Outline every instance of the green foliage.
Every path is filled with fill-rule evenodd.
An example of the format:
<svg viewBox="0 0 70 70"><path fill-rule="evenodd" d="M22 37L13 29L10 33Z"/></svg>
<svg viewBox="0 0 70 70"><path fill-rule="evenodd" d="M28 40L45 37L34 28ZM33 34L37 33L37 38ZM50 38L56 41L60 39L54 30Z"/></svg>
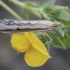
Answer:
<svg viewBox="0 0 70 70"><path fill-rule="evenodd" d="M29 19L28 14L28 13L27 9L23 8L22 10L23 18L24 20L28 20Z"/></svg>
<svg viewBox="0 0 70 70"><path fill-rule="evenodd" d="M63 21L65 21L70 22L70 16L68 12L64 10L61 10L59 16L57 18Z"/></svg>
<svg viewBox="0 0 70 70"><path fill-rule="evenodd" d="M41 6L42 9L47 12L52 8L52 5L53 7L56 0L52 0L48 2L47 2Z"/></svg>
<svg viewBox="0 0 70 70"><path fill-rule="evenodd" d="M54 37L52 44L52 46L56 47L57 48L61 48L65 49L65 45L64 44L60 38L61 37Z"/></svg>
<svg viewBox="0 0 70 70"><path fill-rule="evenodd" d="M22 11L24 18L24 19L28 20L30 16L28 15L29 13L27 12L30 12L34 14L38 17L43 20L57 21L61 23L62 23L63 27L61 28L57 28L52 31L47 32L47 33L52 39L53 40L50 44L48 42L47 46L49 47L51 45L52 46L56 48L61 48L65 49L66 47L70 47L70 43L69 45L70 39L70 33L68 31L68 27L70 27L70 16L69 12L70 14L70 9L68 7L53 5L55 4L55 0L49 0L51 1L44 3L46 4L41 5L37 3L33 2L24 2L26 3L22 2L21 2L17 0L9 0L9 1L18 6L20 7L18 8L20 8L24 11ZM13 10L2 1L0 2L0 6L2 6L4 8L16 18L20 20L23 18L20 18L16 13L15 14ZM49 38L45 35L41 34L43 35L43 39L42 40L44 43L49 41ZM49 44L49 46L48 45Z"/></svg>
<svg viewBox="0 0 70 70"><path fill-rule="evenodd" d="M32 2L26 2L25 5L31 7L35 7L35 8L40 6L36 3Z"/></svg>

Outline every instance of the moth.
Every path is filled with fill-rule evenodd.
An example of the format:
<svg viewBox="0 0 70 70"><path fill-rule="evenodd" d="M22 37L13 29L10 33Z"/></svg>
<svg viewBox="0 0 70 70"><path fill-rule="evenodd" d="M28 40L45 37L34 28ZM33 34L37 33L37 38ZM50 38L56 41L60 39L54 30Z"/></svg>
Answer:
<svg viewBox="0 0 70 70"><path fill-rule="evenodd" d="M62 24L59 22L50 21L46 20L18 20L6 19L2 19L4 20L0 20L0 31L4 33L14 33L23 32L36 31L48 31L54 29L52 28L62 27Z"/></svg>

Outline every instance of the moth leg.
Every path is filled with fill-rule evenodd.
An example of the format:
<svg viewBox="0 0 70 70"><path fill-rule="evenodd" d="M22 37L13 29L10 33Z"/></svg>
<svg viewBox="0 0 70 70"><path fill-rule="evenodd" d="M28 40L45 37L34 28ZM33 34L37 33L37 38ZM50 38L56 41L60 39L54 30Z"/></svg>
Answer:
<svg viewBox="0 0 70 70"><path fill-rule="evenodd" d="M43 31L43 33L51 40L47 42L44 44L45 45L52 42L53 40L48 34Z"/></svg>

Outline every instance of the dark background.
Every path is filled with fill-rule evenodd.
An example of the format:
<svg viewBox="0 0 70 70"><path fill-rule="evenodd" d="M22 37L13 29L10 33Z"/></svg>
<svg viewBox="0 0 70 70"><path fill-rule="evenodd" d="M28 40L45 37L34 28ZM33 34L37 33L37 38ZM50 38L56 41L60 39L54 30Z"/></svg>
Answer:
<svg viewBox="0 0 70 70"><path fill-rule="evenodd" d="M0 33L0 70L70 70L70 49L69 48L65 50L61 49L59 49L51 47L50 51L50 55L53 57L47 61L43 66L35 68L30 67L25 63L23 55L25 54L17 54L17 52L13 50L10 43L11 35L9 34ZM0 19L8 18L11 19L15 19L13 16L0 6ZM21 15L21 11L18 9L19 8L7 0L3 0L4 2L14 10L20 15ZM54 4L59 5L66 6L70 7L70 0L56 0L56 3ZM47 1L49 0L29 0L27 1L32 1L30 2L34 1L38 2L42 4L46 2ZM31 19L38 19L38 18L32 15ZM19 0L22 1L26 2L26 0Z"/></svg>

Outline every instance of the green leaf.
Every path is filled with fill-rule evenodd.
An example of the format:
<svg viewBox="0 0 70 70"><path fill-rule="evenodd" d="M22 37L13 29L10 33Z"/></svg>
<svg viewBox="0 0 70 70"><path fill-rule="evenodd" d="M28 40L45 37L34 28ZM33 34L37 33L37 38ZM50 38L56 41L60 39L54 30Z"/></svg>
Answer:
<svg viewBox="0 0 70 70"><path fill-rule="evenodd" d="M48 13L48 16L54 18L55 20L58 19L58 18L60 14L60 11L62 10L56 10L54 11L50 10L52 11Z"/></svg>
<svg viewBox="0 0 70 70"><path fill-rule="evenodd" d="M44 3L46 4L43 4L41 8L43 8L43 10L47 10L46 11L51 8L54 4L56 0L49 0L51 1Z"/></svg>
<svg viewBox="0 0 70 70"><path fill-rule="evenodd" d="M51 11L63 10L68 11L66 12L70 12L70 9L67 7L55 5L51 8Z"/></svg>
<svg viewBox="0 0 70 70"><path fill-rule="evenodd" d="M61 10L59 15L58 18L59 19L65 21L70 22L70 15L67 11L63 10Z"/></svg>
<svg viewBox="0 0 70 70"><path fill-rule="evenodd" d="M62 9L58 10L57 10L49 12L48 16L51 18L53 18L49 20L52 20L53 19L53 21L57 21L63 24L64 26L69 27L70 27L70 16L69 12L68 12L64 9L65 10Z"/></svg>
<svg viewBox="0 0 70 70"><path fill-rule="evenodd" d="M65 46L70 48L70 33L67 33L67 35L66 33L64 37L61 37L62 41L64 42Z"/></svg>
<svg viewBox="0 0 70 70"><path fill-rule="evenodd" d="M64 37L65 33L65 28L64 27L62 28L57 28L55 29L56 35L56 36L63 37Z"/></svg>
<svg viewBox="0 0 70 70"><path fill-rule="evenodd" d="M60 38L58 37L54 37L53 41L51 45L56 48L61 48L66 49L65 45L64 44Z"/></svg>

